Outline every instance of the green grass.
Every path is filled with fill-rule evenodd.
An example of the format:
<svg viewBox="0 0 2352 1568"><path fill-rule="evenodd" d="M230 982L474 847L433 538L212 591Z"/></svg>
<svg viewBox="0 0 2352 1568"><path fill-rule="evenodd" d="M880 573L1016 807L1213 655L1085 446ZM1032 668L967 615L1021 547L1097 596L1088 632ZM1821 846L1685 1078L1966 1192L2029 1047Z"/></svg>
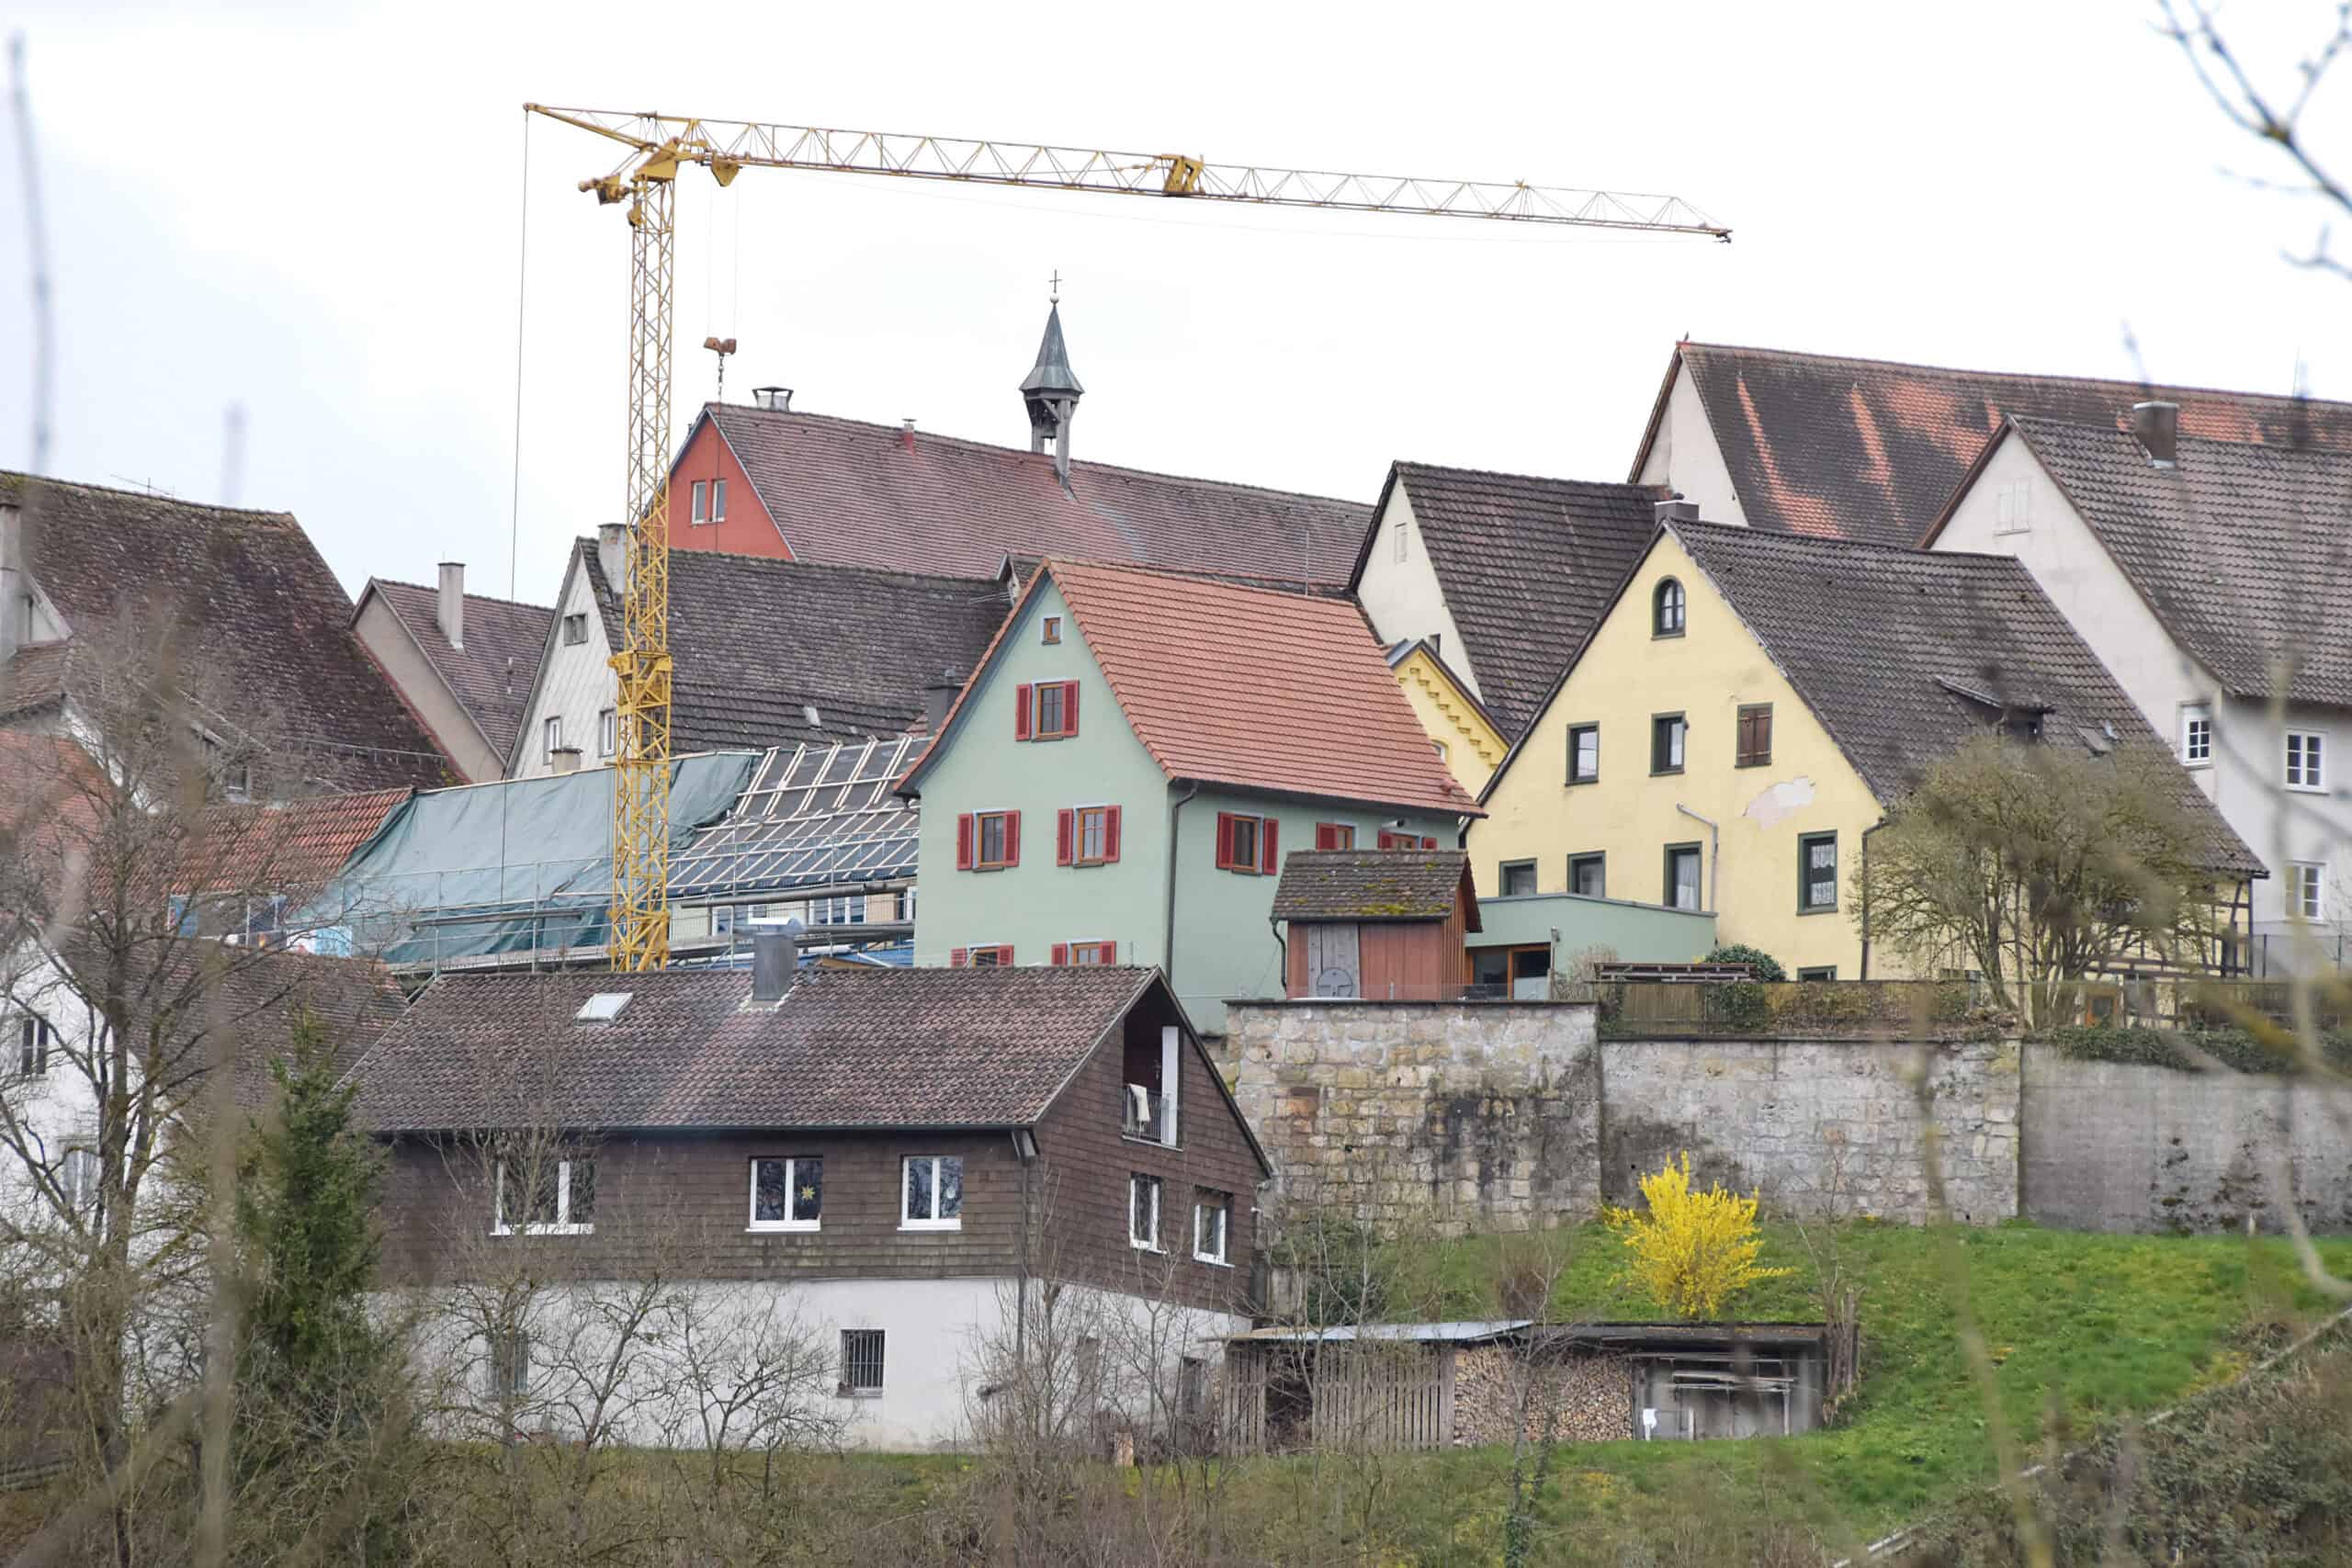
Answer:
<svg viewBox="0 0 2352 1568"><path fill-rule="evenodd" d="M1638 1519L1649 1508L1683 1508L1699 1495L1747 1514L1794 1514L1870 1533L1901 1522L1996 1474L1994 1439L1957 1331L1963 1292L1991 1350L1998 1406L2017 1443L2038 1454L2043 1441L2126 1412L2154 1410L2236 1373L2288 1324L2312 1319L2324 1303L2302 1280L2284 1243L2233 1237L2127 1236L2054 1232L2023 1224L1939 1231L1868 1223L1845 1226L1838 1239L1849 1271L1863 1282L1861 1386L1834 1427L1799 1437L1732 1443L1580 1445L1560 1456L1563 1482L1545 1501L1555 1521ZM1570 1233L1573 1257L1552 1301L1552 1317L1561 1321L1657 1318L1656 1307L1617 1281L1622 1247L1594 1225ZM1494 1314L1497 1241L1476 1238L1447 1245L1430 1257L1424 1294L1446 1315ZM1736 1315L1750 1319L1816 1320L1814 1270L1792 1229L1768 1227L1764 1262L1797 1270L1743 1298ZM2332 1269L2352 1271L2352 1240L2321 1244Z"/></svg>

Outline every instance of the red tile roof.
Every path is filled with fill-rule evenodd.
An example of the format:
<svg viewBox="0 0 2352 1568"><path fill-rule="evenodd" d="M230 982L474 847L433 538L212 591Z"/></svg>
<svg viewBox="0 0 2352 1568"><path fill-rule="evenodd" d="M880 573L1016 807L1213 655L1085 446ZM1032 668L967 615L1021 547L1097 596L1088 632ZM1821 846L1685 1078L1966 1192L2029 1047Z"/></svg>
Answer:
<svg viewBox="0 0 2352 1568"><path fill-rule="evenodd" d="M1349 602L1125 567L1049 559L1039 576L1055 581L1138 739L1171 778L1464 815L1477 815L1476 805L1452 777L1415 717L1360 609Z"/></svg>
<svg viewBox="0 0 2352 1568"><path fill-rule="evenodd" d="M791 551L803 561L969 577L992 576L1005 557L1070 556L1122 561L1270 582L1337 587L1346 582L1371 513L1360 503L1075 460L1066 490L1047 455L851 420L711 403L702 412L718 425Z"/></svg>
<svg viewBox="0 0 2352 1568"><path fill-rule="evenodd" d="M397 808L414 795L413 789L397 788L372 792L310 796L271 806L221 805L208 810L182 861L196 885L182 891L288 889L318 886L332 878Z"/></svg>
<svg viewBox="0 0 2352 1568"><path fill-rule="evenodd" d="M2181 434L2232 442L2352 450L2352 405L2278 396L2071 377L1975 371L1718 344L1680 343L1631 477L1638 478L1677 374L1690 375L1748 524L1760 529L1897 545L1916 546L2007 414L2038 415L2080 424L2127 429L2132 403L2155 399L2179 403Z"/></svg>

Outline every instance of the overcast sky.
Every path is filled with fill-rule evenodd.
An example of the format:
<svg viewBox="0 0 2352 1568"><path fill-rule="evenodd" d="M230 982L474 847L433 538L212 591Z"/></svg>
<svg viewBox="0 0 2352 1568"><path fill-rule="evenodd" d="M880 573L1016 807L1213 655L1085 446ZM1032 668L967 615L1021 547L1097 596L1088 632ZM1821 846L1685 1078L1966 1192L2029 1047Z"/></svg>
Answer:
<svg viewBox="0 0 2352 1568"><path fill-rule="evenodd" d="M1993 368L2129 377L2128 328L2155 379L2285 392L2300 357L2316 394L2352 397L2347 286L2288 267L2280 250L2308 248L2321 216L2307 201L2249 190L2224 171L2284 176L2217 116L2141 4L1314 6L137 6L37 3L13 8L27 36L60 328L52 473L225 500L225 410L245 409L242 502L297 513L348 588L463 558L476 591L506 592L514 501L518 279L523 300L519 596L550 600L568 539L620 512L628 255L624 220L574 188L615 163L606 142L541 119L526 130L523 100L1204 154L1213 160L1674 192L1736 231L1730 246L1415 218L1295 212L751 170L724 193L697 170L682 177L676 326L679 433L713 386L708 333L740 339L729 388L790 384L798 408L1012 444L1026 442L1018 394L1057 269L1072 364L1088 388L1073 435L1080 457L1369 500L1394 457L1574 478L1622 479L1678 336ZM30 457L28 263L14 144L0 176L0 466ZM2281 83L2327 27L2322 0L2238 6L2245 50ZM2352 141L2352 72L2310 128L2324 148Z"/></svg>

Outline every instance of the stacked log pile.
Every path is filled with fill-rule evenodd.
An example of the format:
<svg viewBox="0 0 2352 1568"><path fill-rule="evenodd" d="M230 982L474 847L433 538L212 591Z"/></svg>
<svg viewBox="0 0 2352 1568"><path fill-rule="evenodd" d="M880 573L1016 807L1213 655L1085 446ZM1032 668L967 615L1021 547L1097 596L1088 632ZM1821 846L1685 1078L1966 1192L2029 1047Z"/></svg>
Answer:
<svg viewBox="0 0 2352 1568"><path fill-rule="evenodd" d="M1548 1420L1552 1438L1565 1443L1631 1438L1632 1363L1623 1357L1549 1353L1531 1361L1518 1348L1499 1345L1464 1348L1455 1352L1453 1442L1458 1446L1511 1442L1514 1413L1524 1411L1524 1437L1542 1441Z"/></svg>

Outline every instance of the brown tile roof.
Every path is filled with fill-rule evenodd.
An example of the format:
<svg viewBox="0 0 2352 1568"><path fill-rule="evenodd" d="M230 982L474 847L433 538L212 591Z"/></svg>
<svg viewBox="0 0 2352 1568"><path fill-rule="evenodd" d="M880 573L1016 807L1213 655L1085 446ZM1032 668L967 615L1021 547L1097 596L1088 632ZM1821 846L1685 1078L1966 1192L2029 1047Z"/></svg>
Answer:
<svg viewBox="0 0 2352 1568"><path fill-rule="evenodd" d="M494 749L503 754L512 749L554 612L548 608L470 593L465 596L464 649L452 648L439 626L437 589L428 586L379 579L370 582L421 648L430 664Z"/></svg>
<svg viewBox="0 0 2352 1568"><path fill-rule="evenodd" d="M2000 706L2042 709L2044 741L2093 747L2136 742L2169 750L2019 561L2005 556L1937 553L1769 533L1738 526L1678 523L1669 528L1883 803L1893 805L1931 765L2000 719ZM2261 864L2184 773L2179 777L2185 803L2208 826L2217 868L2258 874Z"/></svg>
<svg viewBox="0 0 2352 1568"><path fill-rule="evenodd" d="M1272 919L1293 921L1424 921L1446 919L1453 914L1458 899L1467 901L1470 931L1480 930L1476 899L1468 882L1468 856L1463 851L1295 851L1284 857L1272 908Z"/></svg>
<svg viewBox="0 0 2352 1568"><path fill-rule="evenodd" d="M1151 968L1033 966L995 969L804 968L782 1005L751 1005L752 975L741 970L679 969L624 976L587 972L442 976L355 1069L360 1121L379 1134L537 1124L581 1130L1012 1127L1036 1122L1087 1058L1151 992L1167 993ZM575 1015L593 994L627 991L631 998L612 1023L581 1023Z"/></svg>
<svg viewBox="0 0 2352 1568"><path fill-rule="evenodd" d="M2176 468L2155 468L2136 439L2127 433L2019 417L2012 423L2139 593L2175 638L2233 695L2259 703L2270 698L2272 660L2290 660L2289 696L2296 702L2352 707L2352 451L2290 448L2183 437Z"/></svg>
<svg viewBox="0 0 2352 1568"><path fill-rule="evenodd" d="M0 670L0 716L13 716L42 708L62 699L70 678L71 645L61 641L21 645Z"/></svg>
<svg viewBox="0 0 2352 1568"><path fill-rule="evenodd" d="M982 577L994 576L1005 557L1071 556L1200 571L1267 582L1336 585L1345 581L1370 516L1360 503L1075 460L1066 491L1048 456L921 432L909 443L899 427L812 414L711 403L701 416L715 421L795 556L810 562Z"/></svg>
<svg viewBox="0 0 2352 1568"><path fill-rule="evenodd" d="M1655 526L1654 503L1668 493L1661 488L1608 482L1575 481L1400 462L1393 465L1381 503L1401 485L1464 647L1441 650L1475 675L1481 701L1507 741L1516 739L1534 718L1547 691L1608 606L1622 578L1645 549ZM1364 560L1360 555L1351 586L1360 581Z"/></svg>
<svg viewBox="0 0 2352 1568"><path fill-rule="evenodd" d="M195 879L176 891L293 889L318 887L333 877L398 807L414 796L414 790L401 789L304 797L275 805L220 805L207 810L183 861Z"/></svg>
<svg viewBox="0 0 2352 1568"><path fill-rule="evenodd" d="M220 508L118 490L0 473L0 498L23 504L30 574L73 628L89 629L115 615L151 615L165 606L180 614L209 657L221 660L237 686L243 712L307 753L312 771L339 789L448 783L450 766L350 629L352 604L295 518L288 514Z"/></svg>
<svg viewBox="0 0 2352 1568"><path fill-rule="evenodd" d="M2006 414L2021 413L2103 427L2127 425L2132 404L2153 398L2179 402L2183 434L2240 443L2290 446L2303 430L2310 444L2352 451L2352 403L2304 401L2287 397L2067 377L1973 371L1709 344L1680 344L1652 423L1652 435L1678 369L1692 378L1748 524L1758 528L1909 546L1921 538ZM1648 453L1646 437L1634 473Z"/></svg>
<svg viewBox="0 0 2352 1568"><path fill-rule="evenodd" d="M1046 564L1136 737L1170 777L1252 789L1467 815L1477 810L1438 757L1400 690L1359 609L1350 602L1123 567L1056 560Z"/></svg>

